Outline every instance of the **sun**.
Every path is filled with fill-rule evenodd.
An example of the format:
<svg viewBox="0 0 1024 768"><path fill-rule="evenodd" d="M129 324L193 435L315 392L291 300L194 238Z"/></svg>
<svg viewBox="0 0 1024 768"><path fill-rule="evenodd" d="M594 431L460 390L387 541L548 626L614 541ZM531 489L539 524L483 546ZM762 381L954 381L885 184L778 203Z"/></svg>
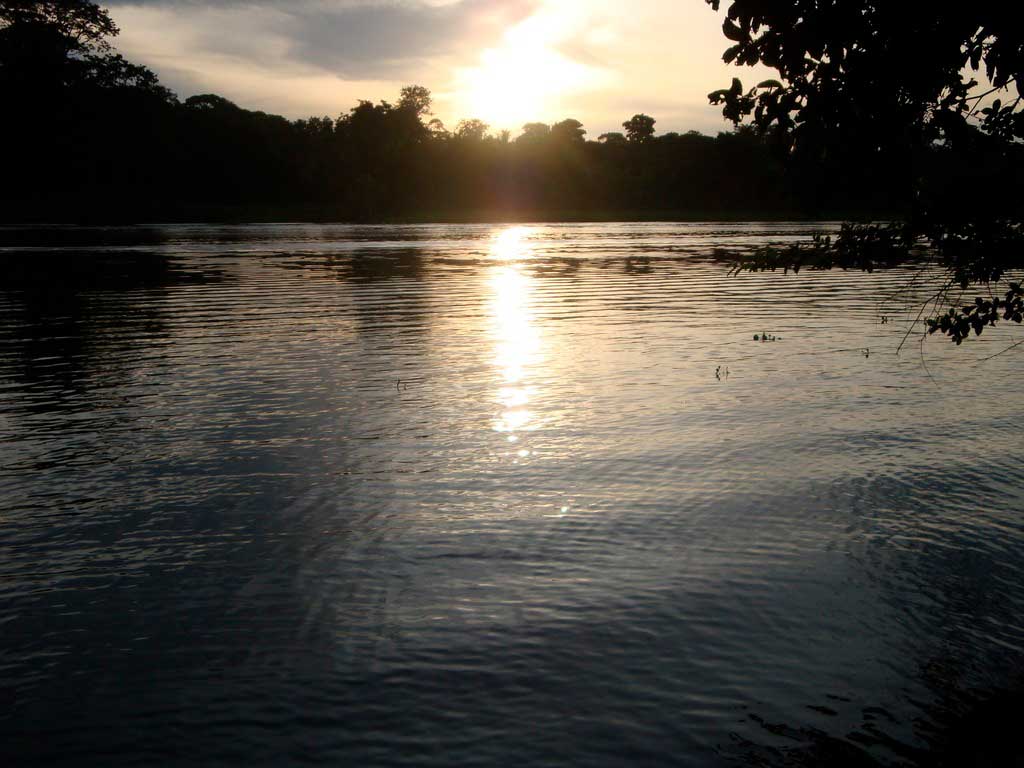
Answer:
<svg viewBox="0 0 1024 768"><path fill-rule="evenodd" d="M455 105L460 111L460 117L481 119L494 129L517 131L527 122L560 119L570 115L559 115L558 110L570 94L593 87L601 80L601 73L590 67L574 61L558 50L558 45L574 33L579 21L566 7L550 4L520 23L506 31L499 46L483 51L476 66L458 70L455 79Z"/></svg>

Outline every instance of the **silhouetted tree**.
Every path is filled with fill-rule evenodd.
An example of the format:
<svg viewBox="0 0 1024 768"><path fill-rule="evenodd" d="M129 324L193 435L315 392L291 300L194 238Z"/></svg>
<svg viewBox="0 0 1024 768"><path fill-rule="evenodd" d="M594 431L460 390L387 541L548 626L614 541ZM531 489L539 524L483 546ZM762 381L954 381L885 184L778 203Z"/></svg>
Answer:
<svg viewBox="0 0 1024 768"><path fill-rule="evenodd" d="M4 28L15 28L15 36L25 27L51 31L59 38L65 54L105 52L110 50L109 38L117 35L119 31L107 11L89 0L4 0L0 5L0 25Z"/></svg>
<svg viewBox="0 0 1024 768"><path fill-rule="evenodd" d="M88 187L94 196L101 193L117 180L126 191L143 183L144 169L129 160L169 129L175 99L148 69L130 63L111 51L108 38L117 33L117 28L106 11L85 0L57 2L27 2L23 0L0 1L0 105L4 118L0 123L0 144L4 149L4 185L7 195L22 205L38 205L74 192L76 185Z"/></svg>
<svg viewBox="0 0 1024 768"><path fill-rule="evenodd" d="M170 92L159 87L156 76L146 68L132 64L112 52L108 38L118 35L118 30L107 11L86 0L39 1L19 0L3 0L0 4L0 86L8 97L36 97L40 101L53 97L56 90L79 89L88 87L127 88L152 91L162 98L170 98Z"/></svg>
<svg viewBox="0 0 1024 768"><path fill-rule="evenodd" d="M1020 266L1024 239L1021 198L1004 190L1021 188L1021 141L1024 137L1021 82L1024 71L1021 13L1017 4L989 3L940 4L882 3L875 0L796 0L784 3L767 0L731 0L722 31L733 42L722 58L738 65L762 64L778 71L779 79L767 79L748 91L737 78L730 87L710 94L711 103L723 105L723 115L737 123L748 116L782 148L793 164L809 160L835 176L855 167L874 173L895 170L910 191L903 222L889 227L847 225L838 239L818 241L809 247L763 253L747 265L753 268L797 267L804 265L873 267L903 259L923 236L948 268L950 285L997 282L1009 268ZM979 333L1000 318L1020 322L1020 286L1013 282L1004 299L983 298L929 321L929 332L943 331L960 344L967 328ZM978 73L983 66L989 83L982 87L969 73ZM721 0L706 0L717 11Z"/></svg>
<svg viewBox="0 0 1024 768"><path fill-rule="evenodd" d="M628 141L636 143L646 142L652 139L654 134L655 119L645 114L636 114L623 124Z"/></svg>
<svg viewBox="0 0 1024 768"><path fill-rule="evenodd" d="M451 133L446 129L443 122L437 118L432 118L427 125L427 130L431 137L437 140L443 140L451 137Z"/></svg>
<svg viewBox="0 0 1024 768"><path fill-rule="evenodd" d="M547 123L533 122L524 125L522 129L522 133L517 139L517 141L526 142L542 140L546 140L551 134L551 128Z"/></svg>
<svg viewBox="0 0 1024 768"><path fill-rule="evenodd" d="M551 137L558 140L583 143L586 132L582 123L574 119L567 119L553 125L550 130Z"/></svg>
<svg viewBox="0 0 1024 768"><path fill-rule="evenodd" d="M479 119L466 119L459 122L454 133L458 138L470 141L481 141L485 136L488 130L489 126Z"/></svg>
<svg viewBox="0 0 1024 768"><path fill-rule="evenodd" d="M398 107L412 112L418 117L429 115L432 104L432 96L430 90L422 86L416 85L405 86L401 89Z"/></svg>
<svg viewBox="0 0 1024 768"><path fill-rule="evenodd" d="M735 43L723 54L724 61L744 65L762 64L777 70L782 80L767 80L746 92L737 79L729 89L713 92L712 102L725 104L724 115L735 122L752 113L760 127L779 126L791 145L835 144L834 131L857 143L925 142L940 138L958 140L969 127L968 118L980 112L984 131L1004 139L1024 138L1024 119L1019 91L1007 102L981 109L976 80L968 76L984 63L993 91L1006 91L1021 80L1024 63L1020 10L1012 4L963 3L948 7L856 0L773 2L769 0L733 0L723 23L724 34ZM707 0L717 11L721 0Z"/></svg>

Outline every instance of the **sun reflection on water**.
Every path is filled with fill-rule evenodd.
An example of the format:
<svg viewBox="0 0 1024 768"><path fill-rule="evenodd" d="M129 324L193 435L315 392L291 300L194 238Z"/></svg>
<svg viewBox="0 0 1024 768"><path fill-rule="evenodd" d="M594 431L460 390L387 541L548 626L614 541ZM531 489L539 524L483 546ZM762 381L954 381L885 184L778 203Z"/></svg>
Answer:
<svg viewBox="0 0 1024 768"><path fill-rule="evenodd" d="M530 230L526 227L511 227L493 237L490 256L500 263L494 266L490 281L492 297L491 308L495 349L493 361L500 381L495 398L501 413L494 419L493 430L505 434L509 443L519 443L522 433L536 429L535 416L529 405L537 395L537 387L531 380L531 375L543 359L541 337L535 325L531 307L532 278L522 269L522 261L532 256L528 240ZM520 447L514 455L521 460L533 454L527 447Z"/></svg>
<svg viewBox="0 0 1024 768"><path fill-rule="evenodd" d="M533 253L530 237L533 232L532 228L524 226L514 226L496 233L492 238L490 250L490 258L505 261L516 261L532 257Z"/></svg>

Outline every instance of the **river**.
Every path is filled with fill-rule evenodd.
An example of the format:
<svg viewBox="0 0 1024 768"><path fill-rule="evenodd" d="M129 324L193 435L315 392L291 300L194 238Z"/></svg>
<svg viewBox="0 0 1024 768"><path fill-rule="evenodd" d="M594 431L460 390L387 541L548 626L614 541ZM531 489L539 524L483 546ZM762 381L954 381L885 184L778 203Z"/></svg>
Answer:
<svg viewBox="0 0 1024 768"><path fill-rule="evenodd" d="M1020 688L1024 667L1024 482L1019 352L990 357L1022 337L1005 325L957 348L943 337L923 339L914 320L936 274L921 264L884 272L730 274L715 254L801 240L834 224L631 224L355 226L279 225L0 229L0 666L4 689L0 728L7 765L158 765L549 766L918 765L932 758L965 714L1004 688Z"/></svg>

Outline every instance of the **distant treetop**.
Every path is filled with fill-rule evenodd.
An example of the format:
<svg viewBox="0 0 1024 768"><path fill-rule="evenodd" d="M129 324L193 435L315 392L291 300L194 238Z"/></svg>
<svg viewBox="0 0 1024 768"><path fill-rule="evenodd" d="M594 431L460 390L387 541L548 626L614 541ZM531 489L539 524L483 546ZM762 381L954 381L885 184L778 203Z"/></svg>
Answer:
<svg viewBox="0 0 1024 768"><path fill-rule="evenodd" d="M460 139L472 141L480 141L486 136L489 128L488 124L478 119L467 119L459 122L456 127L455 136Z"/></svg>
<svg viewBox="0 0 1024 768"><path fill-rule="evenodd" d="M640 143L648 141L653 138L654 134L655 119L645 114L637 114L622 124L626 134L627 140L634 143Z"/></svg>
<svg viewBox="0 0 1024 768"><path fill-rule="evenodd" d="M517 140L519 142L526 142L544 139L550 136L551 128L548 124L539 122L531 122L522 126L522 133Z"/></svg>
<svg viewBox="0 0 1024 768"><path fill-rule="evenodd" d="M431 91L425 87L417 85L410 85L402 88L400 94L398 105L399 109L405 109L409 110L419 117L426 116L431 114L432 98Z"/></svg>
<svg viewBox="0 0 1024 768"><path fill-rule="evenodd" d="M567 119L554 124L551 128L551 134L553 138L565 140L572 142L584 142L584 137L587 132L580 121L573 119Z"/></svg>

